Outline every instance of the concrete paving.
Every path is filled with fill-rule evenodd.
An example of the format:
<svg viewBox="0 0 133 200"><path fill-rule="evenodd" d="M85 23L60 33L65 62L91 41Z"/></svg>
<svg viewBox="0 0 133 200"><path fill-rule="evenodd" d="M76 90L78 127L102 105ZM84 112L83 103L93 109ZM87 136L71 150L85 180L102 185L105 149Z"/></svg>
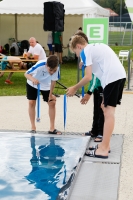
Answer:
<svg viewBox="0 0 133 200"><path fill-rule="evenodd" d="M120 173L119 196L118 200L127 200L125 199L132 200L133 198L133 91L124 91L122 102L122 105L117 107L116 112L116 120L113 134L124 134L124 140L122 158L121 169ZM64 132L63 117L63 96L61 96L57 99L56 124L56 128L63 131L66 135L67 132L74 133L82 133L91 129L93 113L93 98L91 98L87 105L80 105L80 98L75 97L77 96L67 98L67 118L65 131ZM0 97L0 128L3 132L3 130L23 130L25 131L30 130L30 124L28 114L28 102L25 96L10 96L12 97L6 96L8 97ZM41 119L40 123L37 123L37 131L49 131L49 125L48 108L46 102L45 104L41 98Z"/></svg>

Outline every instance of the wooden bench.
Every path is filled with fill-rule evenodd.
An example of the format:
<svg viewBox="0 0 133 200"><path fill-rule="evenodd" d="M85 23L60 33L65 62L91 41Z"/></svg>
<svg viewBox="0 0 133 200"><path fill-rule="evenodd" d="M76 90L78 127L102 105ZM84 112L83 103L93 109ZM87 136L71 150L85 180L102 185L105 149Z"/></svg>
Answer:
<svg viewBox="0 0 133 200"><path fill-rule="evenodd" d="M3 73L8 72L15 72L13 73L19 72L23 72L23 73L27 71L27 69L19 69L18 63L19 64L21 62L30 62L35 63L39 60L37 59L33 59L25 58L21 56L16 57L18 56L7 56L7 60L2 60L3 56L0 56L0 63L1 61L6 62L13 62L14 68L16 69L12 69L6 68L8 69L2 70L0 68L0 72L5 72Z"/></svg>
<svg viewBox="0 0 133 200"><path fill-rule="evenodd" d="M27 71L28 70L20 69L21 70L17 69L19 70L7 69L5 70L0 70L0 72L5 72L3 73L8 72L8 73L11 72L17 73L15 72L19 73L17 72L21 73L23 72L23 73Z"/></svg>

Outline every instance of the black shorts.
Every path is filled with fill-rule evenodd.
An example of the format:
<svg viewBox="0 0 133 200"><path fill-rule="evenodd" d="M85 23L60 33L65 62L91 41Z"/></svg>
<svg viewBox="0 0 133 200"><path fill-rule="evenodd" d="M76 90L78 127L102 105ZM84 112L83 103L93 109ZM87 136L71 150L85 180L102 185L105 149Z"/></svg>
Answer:
<svg viewBox="0 0 133 200"><path fill-rule="evenodd" d="M62 45L60 44L55 44L55 48L54 51L58 53L62 53Z"/></svg>
<svg viewBox="0 0 133 200"><path fill-rule="evenodd" d="M108 106L116 107L117 104L121 104L122 95L124 86L126 79L124 78L125 79L121 79L111 83L106 86L103 91L103 102L105 107Z"/></svg>
<svg viewBox="0 0 133 200"><path fill-rule="evenodd" d="M37 98L37 89L31 86L27 83L26 85L27 97L28 100L36 100ZM50 90L46 91L40 90L41 94L42 94L43 98L44 101L48 102L48 99Z"/></svg>

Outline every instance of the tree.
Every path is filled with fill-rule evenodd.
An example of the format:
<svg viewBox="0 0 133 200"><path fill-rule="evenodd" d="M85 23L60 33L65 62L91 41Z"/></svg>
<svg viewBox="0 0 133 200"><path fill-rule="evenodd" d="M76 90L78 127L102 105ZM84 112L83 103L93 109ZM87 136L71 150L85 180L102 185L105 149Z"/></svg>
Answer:
<svg viewBox="0 0 133 200"><path fill-rule="evenodd" d="M120 6L121 6L120 3L122 3L122 13L121 14L128 13L127 6L126 8L125 1L123 0L117 0L116 4L115 5L115 9L118 14L120 14Z"/></svg>
<svg viewBox="0 0 133 200"><path fill-rule="evenodd" d="M125 4L125 0L94 0L96 3L105 8L109 8L113 10L115 12L120 15L120 4L122 3L122 13L121 14L128 13L128 11Z"/></svg>

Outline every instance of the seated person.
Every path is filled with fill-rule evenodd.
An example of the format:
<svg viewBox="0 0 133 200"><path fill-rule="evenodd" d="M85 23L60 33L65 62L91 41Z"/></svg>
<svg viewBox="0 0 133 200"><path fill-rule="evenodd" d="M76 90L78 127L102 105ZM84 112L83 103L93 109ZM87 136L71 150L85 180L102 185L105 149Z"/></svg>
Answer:
<svg viewBox="0 0 133 200"><path fill-rule="evenodd" d="M14 67L14 64L17 64L18 65L18 69L27 69L27 66L26 68L27 64L23 62L22 61L19 57L12 56L8 56L7 58L7 62L9 59L9 64L12 69L15 70L17 69ZM12 73L12 72L11 71L11 73Z"/></svg>
<svg viewBox="0 0 133 200"><path fill-rule="evenodd" d="M27 40L22 40L20 43L19 49L20 53L20 55L23 55L25 49L26 50L28 51L29 49L29 41Z"/></svg>
<svg viewBox="0 0 133 200"><path fill-rule="evenodd" d="M34 37L31 37L29 40L30 47L29 48L29 49L27 53L24 52L23 56L26 57L31 58L29 59L42 60L46 59L46 54L43 48ZM31 68L36 62L28 62L27 65L27 69Z"/></svg>
<svg viewBox="0 0 133 200"><path fill-rule="evenodd" d="M15 39L14 40L13 38L12 43L10 47L10 55L12 56L16 56L14 55L18 56L19 54L19 48ZM13 72L10 72L6 80L5 81L6 84L12 84L12 82L10 80L13 74ZM13 70L14 63L13 62L9 62L9 64Z"/></svg>
<svg viewBox="0 0 133 200"><path fill-rule="evenodd" d="M6 65L5 67L4 65L3 71L5 69L7 65L7 62L9 62L9 66L8 67L14 70L16 70L16 68L14 66L15 62L17 64L19 69L27 69L26 65L27 67L26 63L23 63L19 57L11 56L6 56L2 59L4 60L3 63L5 65ZM13 72L10 72L7 79L6 79L5 83L8 84L12 84L11 80L10 82L11 75L12 77ZM1 78L4 74L4 72L1 72L0 76ZM2 65L2 62L1 63Z"/></svg>
<svg viewBox="0 0 133 200"><path fill-rule="evenodd" d="M42 60L46 59L46 54L44 50L40 44L38 43L37 42L35 38L33 37L32 36L29 40L30 46L29 51L27 53L27 57L30 58L38 60Z"/></svg>

